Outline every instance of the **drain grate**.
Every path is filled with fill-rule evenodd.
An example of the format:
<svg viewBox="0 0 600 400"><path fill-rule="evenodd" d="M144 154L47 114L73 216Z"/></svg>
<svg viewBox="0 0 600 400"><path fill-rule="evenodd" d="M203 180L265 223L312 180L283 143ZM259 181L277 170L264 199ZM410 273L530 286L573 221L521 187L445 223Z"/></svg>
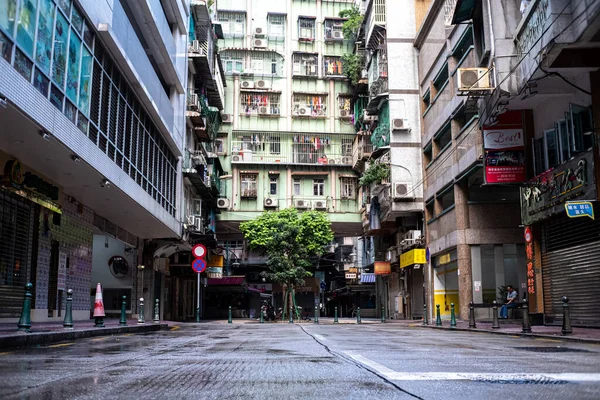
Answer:
<svg viewBox="0 0 600 400"><path fill-rule="evenodd" d="M558 346L550 347L540 347L531 346L527 347L514 347L514 349L519 350L534 352L547 353L570 353L568 352L577 353L593 353L592 351L581 349L571 348Z"/></svg>

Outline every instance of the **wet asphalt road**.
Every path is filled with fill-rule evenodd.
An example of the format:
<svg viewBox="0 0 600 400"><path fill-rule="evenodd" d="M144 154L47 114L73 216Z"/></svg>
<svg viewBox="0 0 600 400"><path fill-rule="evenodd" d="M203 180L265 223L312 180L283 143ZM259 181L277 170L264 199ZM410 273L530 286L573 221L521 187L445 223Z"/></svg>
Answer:
<svg viewBox="0 0 600 400"><path fill-rule="evenodd" d="M197 325L184 324L178 329L140 335L123 335L90 339L0 353L0 399L351 399L592 399L600 399L600 346L594 345L466 332L452 332L393 325L336 325L242 324L205 323Z"/></svg>

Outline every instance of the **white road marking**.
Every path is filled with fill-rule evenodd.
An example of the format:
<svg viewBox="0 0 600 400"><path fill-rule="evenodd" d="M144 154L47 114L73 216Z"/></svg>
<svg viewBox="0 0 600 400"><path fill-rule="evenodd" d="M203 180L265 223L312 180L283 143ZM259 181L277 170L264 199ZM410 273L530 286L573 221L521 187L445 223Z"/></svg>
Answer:
<svg viewBox="0 0 600 400"><path fill-rule="evenodd" d="M320 341L326 341L328 340L324 337L318 334L314 334L313 336Z"/></svg>
<svg viewBox="0 0 600 400"><path fill-rule="evenodd" d="M530 381L547 380L577 382L600 382L600 373L486 373L432 372L398 372L391 369L351 351L345 351L344 353L353 359L391 380L404 381L456 380L495 381Z"/></svg>

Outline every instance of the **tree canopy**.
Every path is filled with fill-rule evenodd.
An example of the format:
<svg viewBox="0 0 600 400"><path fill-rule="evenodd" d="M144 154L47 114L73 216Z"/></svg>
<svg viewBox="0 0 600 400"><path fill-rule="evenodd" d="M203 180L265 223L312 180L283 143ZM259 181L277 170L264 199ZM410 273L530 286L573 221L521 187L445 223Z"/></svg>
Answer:
<svg viewBox="0 0 600 400"><path fill-rule="evenodd" d="M323 252L323 247L333 241L333 233L331 229L331 224L325 212L309 211L300 213L295 209L291 208L278 211L269 211L265 212L255 219L241 223L240 228L251 249L264 251L268 258L267 263L270 271L264 275L272 281L284 284L290 287L303 285L306 277L313 275L307 270L312 264L309 258L313 256L320 256Z"/></svg>

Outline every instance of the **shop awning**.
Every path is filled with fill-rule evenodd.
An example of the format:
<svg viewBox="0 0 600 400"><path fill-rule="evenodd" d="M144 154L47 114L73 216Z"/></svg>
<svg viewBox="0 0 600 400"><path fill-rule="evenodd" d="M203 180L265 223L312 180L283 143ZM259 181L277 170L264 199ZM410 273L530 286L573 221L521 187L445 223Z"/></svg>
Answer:
<svg viewBox="0 0 600 400"><path fill-rule="evenodd" d="M376 279L376 277L374 273L362 273L361 276L360 282L363 283L375 283Z"/></svg>
<svg viewBox="0 0 600 400"><path fill-rule="evenodd" d="M218 286L231 285L240 285L244 284L245 276L226 276L221 279L209 278L208 279L208 286L213 286L220 285Z"/></svg>

